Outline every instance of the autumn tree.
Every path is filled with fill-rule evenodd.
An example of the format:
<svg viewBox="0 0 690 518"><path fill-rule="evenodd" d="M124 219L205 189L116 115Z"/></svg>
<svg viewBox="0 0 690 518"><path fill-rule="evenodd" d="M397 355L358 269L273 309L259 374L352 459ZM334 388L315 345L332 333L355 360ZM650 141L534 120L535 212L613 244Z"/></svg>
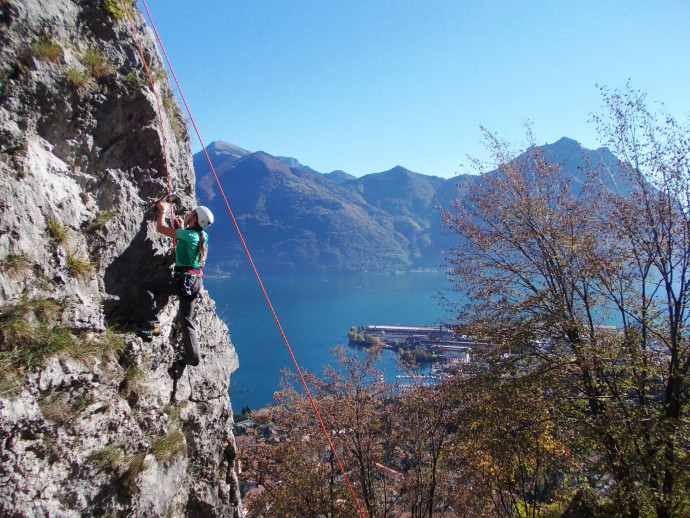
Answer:
<svg viewBox="0 0 690 518"><path fill-rule="evenodd" d="M386 483L385 471L381 469L385 460L385 438L390 435L390 424L385 408L393 390L383 379L383 373L377 369L376 364L380 357L381 349L380 345L368 349L364 357L360 359L342 346L336 347L333 352L337 359L338 368L325 367L322 378L313 382L320 397L323 413L330 427L337 433L336 440L342 449L347 467L352 470L352 479L356 484L362 502L368 515L372 517L389 517L389 509L396 499L390 483Z"/></svg>
<svg viewBox="0 0 690 518"><path fill-rule="evenodd" d="M310 391L328 432L365 513L372 518L391 516L391 509L396 501L397 489L385 464L386 441L390 434L385 406L392 393L392 387L381 380L382 375L375 366L380 354L380 347L368 348L362 360L341 346L332 350L337 359L337 368L326 366L320 378L309 372L305 374ZM357 510L311 405L300 389L301 382L296 375L286 371L282 390L276 394L276 404L270 406L275 426L286 433L288 440L276 446L268 447L257 453L261 458L261 469L275 482L265 492L253 511L284 508L288 500L293 508L303 510L301 516L357 516Z"/></svg>
<svg viewBox="0 0 690 518"><path fill-rule="evenodd" d="M450 448L453 423L453 413L456 406L453 393L437 387L420 384L399 394L391 403L390 410L393 414L391 441L393 454L400 459L404 473L400 490L402 494L402 508L410 513L412 518L431 518L435 516L444 516L446 511L451 509L451 495L454 491L454 480L448 469L447 459L451 452Z"/></svg>
<svg viewBox="0 0 690 518"><path fill-rule="evenodd" d="M479 359L486 375L496 376L521 400L536 394L553 402L544 420L525 423L535 441L553 436L575 456L578 474L561 483L572 491L560 497L573 503L582 494L597 496L586 503L591 515L605 515L613 509L618 516L681 516L688 507L688 372L690 357L687 328L690 293L690 170L690 131L669 116L660 119L646 109L643 96L629 88L624 91L602 91L608 112L595 120L621 163L609 170L601 164L589 164L583 176L570 174L541 147L533 145L516 159L503 143L488 134L498 168L463 186L451 207L443 213L444 225L461 238L448 257L453 283L464 297L457 308L456 328L483 338L490 346ZM507 421L489 434L512 427L515 416L509 412L493 416ZM539 496L532 490L523 493L521 506ZM541 383L524 383L527 376Z"/></svg>
<svg viewBox="0 0 690 518"><path fill-rule="evenodd" d="M688 469L688 411L690 352L688 329L690 290L690 127L679 123L671 116L658 117L647 109L644 95L634 92L629 85L625 91L602 90L610 116L595 119L609 146L621 159L621 166L633 191L626 197L608 195L602 230L607 242L620 243L620 267L602 271L600 286L603 293L620 314L625 352L634 360L628 363L629 372L624 385L617 379L607 379L614 395L629 394L633 403L627 411L635 427L630 449L640 453L634 460L642 464L634 467L645 484L659 517L686 513L690 505Z"/></svg>
<svg viewBox="0 0 690 518"><path fill-rule="evenodd" d="M568 431L563 429L554 418L552 398L544 390L543 373L534 372L517 379L502 372L487 372L480 376L459 377L446 381L439 389L453 392L453 399L458 407L453 421L456 425L455 433L451 436L450 461L445 469L454 476L452 506L462 516L479 516L535 518L541 516L558 516L566 507L559 504L560 494L567 490L566 479L574 473Z"/></svg>
<svg viewBox="0 0 690 518"><path fill-rule="evenodd" d="M328 445L317 436L305 435L295 437L276 445L261 444L252 457L257 463L255 469L260 475L258 479L264 489L261 494L244 503L253 516L284 518L301 518L305 516L326 516L334 518L348 518L356 515L351 497L342 481L339 469L328 450Z"/></svg>
<svg viewBox="0 0 690 518"><path fill-rule="evenodd" d="M289 384L285 384L278 397L282 404L272 406L266 414L266 422L283 436L279 442L260 440L254 450L245 453L242 464L247 466L245 472L264 489L261 493L245 500L244 504L252 516L279 517L327 516L333 518L349 518L357 513L347 488L342 481L342 476L319 425L314 418L308 401Z"/></svg>

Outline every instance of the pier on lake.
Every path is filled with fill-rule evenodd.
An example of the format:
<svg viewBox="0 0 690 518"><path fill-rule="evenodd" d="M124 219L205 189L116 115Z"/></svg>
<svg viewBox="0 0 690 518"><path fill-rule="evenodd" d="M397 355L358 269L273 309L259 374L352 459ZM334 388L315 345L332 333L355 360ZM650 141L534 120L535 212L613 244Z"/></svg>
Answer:
<svg viewBox="0 0 690 518"><path fill-rule="evenodd" d="M477 342L471 337L456 334L453 330L443 326L415 326L393 325L369 325L364 328L365 333L379 339L388 348L397 348L403 345L410 347L423 346L447 360L460 360L469 363L472 350L482 344Z"/></svg>

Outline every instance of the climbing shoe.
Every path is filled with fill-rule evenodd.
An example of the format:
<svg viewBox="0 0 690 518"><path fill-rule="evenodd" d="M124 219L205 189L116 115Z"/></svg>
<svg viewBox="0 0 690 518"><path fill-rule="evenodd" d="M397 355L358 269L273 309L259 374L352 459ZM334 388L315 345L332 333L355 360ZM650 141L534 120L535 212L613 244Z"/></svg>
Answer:
<svg viewBox="0 0 690 518"><path fill-rule="evenodd" d="M162 333L161 329L158 327L156 327L152 329L144 329L140 330L140 334L141 334L145 337L151 338L160 336Z"/></svg>

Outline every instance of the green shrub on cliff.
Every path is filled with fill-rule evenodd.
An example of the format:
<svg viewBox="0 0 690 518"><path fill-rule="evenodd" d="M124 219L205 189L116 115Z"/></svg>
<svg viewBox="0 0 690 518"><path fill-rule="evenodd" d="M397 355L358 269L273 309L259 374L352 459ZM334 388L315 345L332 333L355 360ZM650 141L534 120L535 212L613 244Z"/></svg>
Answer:
<svg viewBox="0 0 690 518"><path fill-rule="evenodd" d="M99 5L99 9L103 12L116 19L119 19L125 16L126 14L125 8L123 6L122 0L100 0ZM134 3L134 0L125 0L125 1L129 10Z"/></svg>

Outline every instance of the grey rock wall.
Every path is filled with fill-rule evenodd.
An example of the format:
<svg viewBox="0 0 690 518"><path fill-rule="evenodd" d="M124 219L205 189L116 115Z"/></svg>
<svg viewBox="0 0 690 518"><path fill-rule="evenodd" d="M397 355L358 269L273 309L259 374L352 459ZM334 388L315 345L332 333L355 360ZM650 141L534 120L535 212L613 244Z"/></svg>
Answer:
<svg viewBox="0 0 690 518"><path fill-rule="evenodd" d="M156 95L151 90L127 19L106 11L107 2L92 0L0 0L0 344L0 378L0 516L239 516L241 507L235 470L232 410L228 395L230 376L239 364L226 327L216 314L214 302L203 291L195 316L201 339L202 358L200 366L187 369L178 381L168 372L182 339L176 327L177 301L174 296L162 307L163 336L146 343L133 334L140 314L138 288L143 280L155 274L168 274L172 259L171 241L156 233L153 204L167 193L166 156L170 180L187 209L195 205L195 189L189 138L178 106L166 101L160 128L158 104L173 97L151 34L135 7L132 18L147 61L154 74ZM66 347L35 365L18 366L10 361L12 345L4 326L12 307L50 300L60 308L53 324L85 342L112 336L122 345L108 352L79 353Z"/></svg>

